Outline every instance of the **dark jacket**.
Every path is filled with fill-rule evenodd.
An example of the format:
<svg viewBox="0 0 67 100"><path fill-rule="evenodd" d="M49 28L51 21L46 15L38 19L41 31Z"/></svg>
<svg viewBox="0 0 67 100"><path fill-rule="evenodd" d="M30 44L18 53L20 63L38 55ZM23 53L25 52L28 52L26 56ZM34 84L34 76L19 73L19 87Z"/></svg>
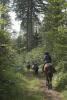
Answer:
<svg viewBox="0 0 67 100"><path fill-rule="evenodd" d="M44 59L44 63L51 63L52 59L51 61L51 56L49 55L45 55Z"/></svg>
<svg viewBox="0 0 67 100"><path fill-rule="evenodd" d="M38 63L36 62L34 62L34 65L35 69L38 69Z"/></svg>

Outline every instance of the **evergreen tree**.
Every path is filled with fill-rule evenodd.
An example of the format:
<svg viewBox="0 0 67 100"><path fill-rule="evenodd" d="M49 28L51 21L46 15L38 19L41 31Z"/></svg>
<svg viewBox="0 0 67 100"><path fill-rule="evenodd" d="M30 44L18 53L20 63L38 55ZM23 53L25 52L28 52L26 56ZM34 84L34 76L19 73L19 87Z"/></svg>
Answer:
<svg viewBox="0 0 67 100"><path fill-rule="evenodd" d="M27 44L28 52L31 48L32 43L31 45L32 41L32 37L33 29L32 28L34 24L33 25L34 21L38 20L38 15L42 10L43 12L43 0L36 0L38 1L34 0L23 0L17 1L19 0L14 0L15 6L15 10L19 19L23 22L21 23L22 27L24 27L26 29L27 35Z"/></svg>
<svg viewBox="0 0 67 100"><path fill-rule="evenodd" d="M45 11L44 24L44 32L45 30L44 35L45 39L46 49L55 54L53 54L54 56L52 57L56 57L55 60L57 57L57 61L63 58L61 58L61 56L64 57L61 55L65 55L61 53L63 53L64 44L66 44L66 39L65 35L66 37L65 30L67 33L65 22L65 12L64 8L65 10L65 5L66 1L64 0L57 0L59 1L55 0L47 0L48 4L47 2L47 10Z"/></svg>

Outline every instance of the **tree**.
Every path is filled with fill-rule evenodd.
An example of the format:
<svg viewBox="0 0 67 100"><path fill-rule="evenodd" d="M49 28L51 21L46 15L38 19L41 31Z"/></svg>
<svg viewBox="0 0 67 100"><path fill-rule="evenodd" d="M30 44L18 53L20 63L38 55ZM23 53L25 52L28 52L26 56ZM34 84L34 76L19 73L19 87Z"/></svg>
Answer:
<svg viewBox="0 0 67 100"><path fill-rule="evenodd" d="M44 23L44 27L43 31L46 31L44 32L43 33L46 46L46 49L51 52L52 52L54 56L52 57L57 57L55 59L56 61L60 60L62 55L65 55L61 53L63 53L63 49L62 50L61 47L62 45L62 49L63 47L64 49L64 44L67 44L65 43L66 41L66 37L65 39L66 34L65 33L67 32L65 22L65 12L64 8L65 10L65 5L66 1L64 0L57 0L59 1L55 0L47 0L49 1L45 0L47 1L47 10L45 12Z"/></svg>
<svg viewBox="0 0 67 100"><path fill-rule="evenodd" d="M17 1L19 0L14 0L15 10L17 14L17 17L22 21L21 26L22 24L22 28L23 26L27 33L27 44L28 52L31 48L32 43L31 45L32 41L32 39L33 29L31 28L35 25L33 24L35 20L36 22L38 20L39 22L38 18L38 14L43 11L44 7L43 9L44 3L43 5L43 0L21 0Z"/></svg>
<svg viewBox="0 0 67 100"><path fill-rule="evenodd" d="M7 27L7 23L10 24L8 23L10 19L9 18L8 13L7 4L9 4L10 0L0 0L1 10L0 14L1 16L2 21L3 23L1 25L1 29L3 29L4 31L5 27L6 25ZM5 21L6 19L7 21L8 22ZM6 13L5 14L5 12L6 12Z"/></svg>

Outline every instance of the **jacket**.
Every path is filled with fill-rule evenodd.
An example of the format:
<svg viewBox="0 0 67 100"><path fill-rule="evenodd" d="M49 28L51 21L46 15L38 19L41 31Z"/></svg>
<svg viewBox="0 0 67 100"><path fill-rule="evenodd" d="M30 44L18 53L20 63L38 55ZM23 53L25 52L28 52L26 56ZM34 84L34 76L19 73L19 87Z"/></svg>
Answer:
<svg viewBox="0 0 67 100"><path fill-rule="evenodd" d="M45 55L44 59L44 63L51 63L51 56L49 55Z"/></svg>

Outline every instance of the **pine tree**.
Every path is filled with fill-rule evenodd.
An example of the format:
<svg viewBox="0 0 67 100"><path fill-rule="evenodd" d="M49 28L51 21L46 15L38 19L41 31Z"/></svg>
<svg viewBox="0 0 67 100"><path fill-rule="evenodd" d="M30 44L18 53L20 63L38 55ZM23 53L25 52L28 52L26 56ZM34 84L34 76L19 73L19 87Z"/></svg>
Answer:
<svg viewBox="0 0 67 100"><path fill-rule="evenodd" d="M28 52L31 48L32 43L31 45L32 41L32 34L33 30L32 32L33 29L32 28L34 24L33 23L33 22L38 20L38 15L43 9L42 10L43 6L43 0L36 0L38 1L34 0L23 0L17 1L19 0L14 0L15 6L15 10L19 19L22 21L21 26L22 24L22 28L23 26L25 30L26 28L27 36L27 44Z"/></svg>
<svg viewBox="0 0 67 100"><path fill-rule="evenodd" d="M65 35L66 37L65 30L67 33L65 22L65 6L64 6L66 2L65 0L47 0L48 4L47 5L47 9L45 13L44 22L44 32L45 30L44 35L45 37L46 49L53 53L54 51L54 54L57 59L57 61L63 58L60 57L64 55L63 50L64 46L63 45L67 43L65 43L66 41Z"/></svg>

